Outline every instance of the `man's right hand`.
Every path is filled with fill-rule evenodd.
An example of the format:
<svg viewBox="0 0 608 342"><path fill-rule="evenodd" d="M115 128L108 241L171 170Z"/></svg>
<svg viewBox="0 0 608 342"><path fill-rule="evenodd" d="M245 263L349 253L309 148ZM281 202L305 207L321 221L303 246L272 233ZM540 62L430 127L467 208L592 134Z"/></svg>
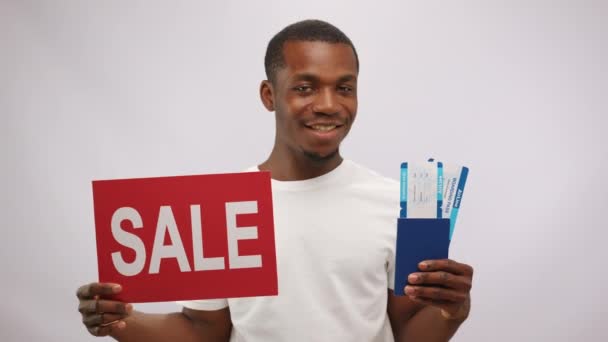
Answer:
<svg viewBox="0 0 608 342"><path fill-rule="evenodd" d="M114 329L122 330L127 326L124 319L132 313L132 305L122 302L110 299L122 290L121 286L117 284L103 283L92 283L80 287L77 291L77 296L79 300L78 310L82 315L83 319L83 323L91 334L95 336L105 336L110 335Z"/></svg>

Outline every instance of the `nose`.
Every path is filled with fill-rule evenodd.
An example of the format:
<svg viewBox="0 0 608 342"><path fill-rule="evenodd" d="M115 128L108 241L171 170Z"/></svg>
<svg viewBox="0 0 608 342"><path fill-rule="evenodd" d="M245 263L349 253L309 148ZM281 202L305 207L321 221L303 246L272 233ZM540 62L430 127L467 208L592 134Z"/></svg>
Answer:
<svg viewBox="0 0 608 342"><path fill-rule="evenodd" d="M335 93L333 89L323 88L325 89L320 90L314 100L312 109L315 113L328 115L332 115L338 113L339 109L339 105L338 100Z"/></svg>

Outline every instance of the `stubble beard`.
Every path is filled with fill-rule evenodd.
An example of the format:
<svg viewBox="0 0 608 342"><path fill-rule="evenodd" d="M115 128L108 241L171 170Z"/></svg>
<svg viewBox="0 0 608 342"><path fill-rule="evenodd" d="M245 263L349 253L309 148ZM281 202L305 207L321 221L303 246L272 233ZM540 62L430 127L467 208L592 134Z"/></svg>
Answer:
<svg viewBox="0 0 608 342"><path fill-rule="evenodd" d="M304 150L303 153L308 159L316 163L320 163L328 161L332 159L337 155L339 154L339 149L337 149L326 155L322 155L316 152L308 151Z"/></svg>

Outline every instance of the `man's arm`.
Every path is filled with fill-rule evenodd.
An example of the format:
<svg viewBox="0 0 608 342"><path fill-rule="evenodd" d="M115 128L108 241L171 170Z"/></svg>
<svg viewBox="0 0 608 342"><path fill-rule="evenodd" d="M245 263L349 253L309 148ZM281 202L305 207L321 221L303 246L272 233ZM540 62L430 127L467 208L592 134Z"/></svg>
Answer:
<svg viewBox="0 0 608 342"><path fill-rule="evenodd" d="M181 313L159 314L150 314L135 312L124 320L126 324L123 329L113 329L109 334L120 342L157 342L172 341L195 342L228 342L232 326L231 323L229 309L227 308L215 311L202 311L185 308Z"/></svg>
<svg viewBox="0 0 608 342"><path fill-rule="evenodd" d="M98 283L93 283L80 287L77 292L79 303L78 309L83 316L83 323L89 332L95 336L111 336L121 342L156 342L173 341L196 342L228 342L232 327L229 308L212 311L201 311L184 308L181 313L159 314L149 314L132 311L132 305L119 301L113 300L112 296L121 292L121 286L116 284Z"/></svg>
<svg viewBox="0 0 608 342"><path fill-rule="evenodd" d="M441 342L448 341L455 333L461 324L466 318L466 316L448 319L441 314L441 309L436 307L423 305L410 300L408 296L396 296L392 290L389 290L388 307L388 312L396 342L415 342L419 341L432 342Z"/></svg>
<svg viewBox="0 0 608 342"><path fill-rule="evenodd" d="M419 267L421 271L408 275L408 284L404 290L407 296L395 296L393 291L389 289L387 309L396 341L432 341L441 342L449 340L468 316L470 311L470 292L472 284L473 267L447 259L441 260L429 260L420 263Z"/></svg>

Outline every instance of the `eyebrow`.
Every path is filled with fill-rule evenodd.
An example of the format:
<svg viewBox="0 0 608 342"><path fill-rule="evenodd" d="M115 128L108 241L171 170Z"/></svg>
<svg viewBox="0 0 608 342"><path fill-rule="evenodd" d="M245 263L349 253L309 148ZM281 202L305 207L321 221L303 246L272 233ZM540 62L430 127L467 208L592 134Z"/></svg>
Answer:
<svg viewBox="0 0 608 342"><path fill-rule="evenodd" d="M303 74L298 74L293 77L292 81L307 81L314 82L319 81L319 77L313 74L307 73L301 73ZM337 83L342 83L352 81L356 81L356 76L351 74L340 76L342 77L338 78Z"/></svg>
<svg viewBox="0 0 608 342"><path fill-rule="evenodd" d="M338 83L342 83L352 81L356 81L357 79L355 75L350 74L342 76L338 79Z"/></svg>
<svg viewBox="0 0 608 342"><path fill-rule="evenodd" d="M301 73L303 74L298 74L294 76L292 80L295 81L308 81L312 82L317 81L320 79L318 77L312 74L308 73Z"/></svg>

